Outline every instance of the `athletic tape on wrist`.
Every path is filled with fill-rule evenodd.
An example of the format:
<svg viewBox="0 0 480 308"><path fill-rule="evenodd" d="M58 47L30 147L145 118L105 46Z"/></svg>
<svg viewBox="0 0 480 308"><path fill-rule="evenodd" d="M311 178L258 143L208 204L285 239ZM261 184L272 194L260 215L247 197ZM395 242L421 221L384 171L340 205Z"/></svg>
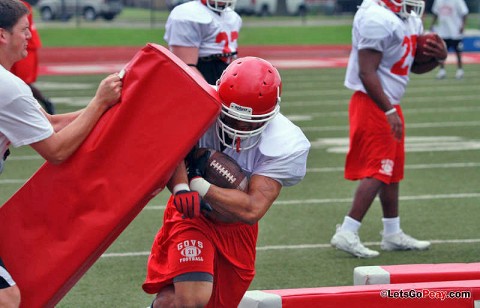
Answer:
<svg viewBox="0 0 480 308"><path fill-rule="evenodd" d="M190 191L190 188L188 184L184 183L179 183L181 184L176 184L173 189L173 193L174 195L180 191L184 190L189 191Z"/></svg>
<svg viewBox="0 0 480 308"><path fill-rule="evenodd" d="M193 191L197 191L201 197L204 197L207 193L211 185L210 183L203 178L201 177L194 177L190 182L190 187Z"/></svg>
<svg viewBox="0 0 480 308"><path fill-rule="evenodd" d="M390 115L397 112L396 108L393 108L385 112L385 115Z"/></svg>

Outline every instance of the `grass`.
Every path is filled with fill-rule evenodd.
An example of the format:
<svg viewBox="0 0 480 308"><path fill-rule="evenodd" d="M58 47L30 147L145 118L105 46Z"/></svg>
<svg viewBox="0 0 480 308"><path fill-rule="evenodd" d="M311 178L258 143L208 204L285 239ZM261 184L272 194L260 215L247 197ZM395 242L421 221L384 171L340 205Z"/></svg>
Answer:
<svg viewBox="0 0 480 308"><path fill-rule="evenodd" d="M44 28L39 30L43 43L45 47L88 46L142 46L149 42L157 42L165 44L163 39L164 29L150 29L108 28L104 29L86 28ZM323 27L312 26L294 27L288 27L279 26L275 27L259 28L243 28L239 37L239 45L293 45L326 44L348 44L350 40L351 26Z"/></svg>
<svg viewBox="0 0 480 308"><path fill-rule="evenodd" d="M458 81L452 78L454 67L447 64L449 79L438 81L434 79L434 73L413 76L406 96L402 102L407 123L408 150L406 166L406 177L401 186L401 213L403 230L415 236L435 241L430 250L421 252L382 252L378 258L370 260L356 259L329 247L329 241L337 224L348 211L356 183L344 180L342 172L345 155L335 142L348 137L347 109L350 92L343 87L344 68L294 70L282 70L284 89L282 97L282 112L293 119L302 128L313 145L309 156L307 177L299 185L284 189L280 197L261 222L256 266L257 273L250 290L348 285L353 284L353 269L357 266L420 263L479 262L480 250L478 232L478 205L480 201L479 178L480 159L478 153L480 142L478 136L480 65L465 65L465 79ZM164 191L154 198L61 302L57 307L147 307L151 302L152 296L145 294L140 287L145 275L145 267L152 240L162 222L162 210L155 207L164 205L168 194ZM68 104L56 104L60 113L77 109L76 102L93 95L101 76L42 76L38 84L55 101L61 101L64 96L72 99ZM13 149L1 179L0 201L4 202L43 162L29 147ZM360 233L362 240L373 243L370 247L379 249L381 222L380 204L376 201L367 215ZM144 254L113 257L110 253L134 253ZM74 90L79 85L84 85L83 89ZM475 240L470 243L461 240Z"/></svg>
<svg viewBox="0 0 480 308"><path fill-rule="evenodd" d="M135 8L125 8L119 16L110 22L99 19L93 23L73 18L67 22L44 22L36 19L37 26L44 45L50 47L81 46L142 46L147 42L156 42L163 43L164 25L168 16L168 11L152 11ZM353 16L337 16L309 15L304 18L297 16L268 17L264 18L252 16L244 16L242 29L240 35L239 44L247 45L324 44L350 44L351 20ZM33 16L39 16L39 12L35 12Z"/></svg>
<svg viewBox="0 0 480 308"><path fill-rule="evenodd" d="M100 19L94 22L86 22L80 19L72 19L68 22L48 22L36 21L44 46L49 47L84 46L143 46L147 42L156 42L164 45L164 25L168 15L168 11L152 11L135 8L125 8L121 14L110 23ZM239 39L239 45L276 45L347 44L351 43L351 29L352 15L339 15L329 16L317 14L311 14L303 18L296 16L264 17L243 16L243 25ZM479 14L470 14L467 23L467 29L480 29ZM428 28L432 19L431 16L425 16L425 27ZM33 16L39 16L38 12Z"/></svg>

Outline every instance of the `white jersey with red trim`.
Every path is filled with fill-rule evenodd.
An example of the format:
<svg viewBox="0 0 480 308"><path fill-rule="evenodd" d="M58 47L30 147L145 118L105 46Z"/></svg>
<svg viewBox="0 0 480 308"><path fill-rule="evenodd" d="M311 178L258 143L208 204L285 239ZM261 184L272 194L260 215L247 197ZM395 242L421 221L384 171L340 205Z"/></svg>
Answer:
<svg viewBox="0 0 480 308"><path fill-rule="evenodd" d="M392 105L399 104L405 92L409 77L410 70L413 63L416 46L416 37L423 32L423 25L421 19L413 13L408 19L402 19L390 10L384 7L374 0L364 0L354 17L352 33L352 48L346 73L345 86L350 89L367 93L359 77L358 51L362 49L372 49L383 53L382 57L377 73L379 77L384 91Z"/></svg>
<svg viewBox="0 0 480 308"><path fill-rule="evenodd" d="M179 5L172 10L167 20L166 26L166 30L164 38L169 46L195 47L199 48L199 57L207 57L212 55L227 54L237 51L238 44L237 41L239 32L242 25L242 19L236 12L228 8L223 13L218 13L213 11L199 1L195 0Z"/></svg>
<svg viewBox="0 0 480 308"><path fill-rule="evenodd" d="M462 39L464 34L459 32L463 23L463 17L467 15L469 12L468 8L464 0L435 0L432 6L432 13L438 16L438 23L434 28L435 32L437 32L439 36L445 39Z"/></svg>
<svg viewBox="0 0 480 308"><path fill-rule="evenodd" d="M276 180L284 186L291 186L296 184L302 180L306 173L306 168L307 158L310 147L310 143L299 127L294 124L279 112L271 121L262 133L259 142L254 147L237 152L235 149L227 148L222 151L235 160L249 176L254 174L266 176ZM216 131L217 127L214 123L209 129L201 138L198 143L199 147L211 148L220 151L222 147Z"/></svg>

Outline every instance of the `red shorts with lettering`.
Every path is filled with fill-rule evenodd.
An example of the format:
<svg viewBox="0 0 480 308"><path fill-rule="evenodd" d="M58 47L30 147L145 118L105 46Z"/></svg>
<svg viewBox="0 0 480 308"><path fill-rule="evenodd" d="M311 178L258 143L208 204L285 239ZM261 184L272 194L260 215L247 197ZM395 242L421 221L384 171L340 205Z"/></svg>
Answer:
<svg viewBox="0 0 480 308"><path fill-rule="evenodd" d="M387 184L400 182L403 178L404 174L404 164L405 160L404 143L405 134L404 119L401 107L398 105L395 106L402 122L404 135L400 141L394 138L389 124L384 113L374 102L369 96L362 92L358 91L353 94L350 101L349 110L350 132L350 147L346 158L345 171L345 178L351 180L356 180L371 177L375 178Z"/></svg>
<svg viewBox="0 0 480 308"><path fill-rule="evenodd" d="M254 277L255 271L255 263L256 243L258 232L258 224L252 226L240 223L224 223L214 222L203 216L193 219L182 219L181 214L174 208L171 197L164 214L164 222L153 243L147 266L147 276L143 285L144 291L151 294L158 293L163 287L173 284L173 278L179 275L194 272L203 272L210 273L213 277L213 292L207 307L237 307Z"/></svg>
<svg viewBox="0 0 480 308"><path fill-rule="evenodd" d="M15 63L12 67L10 71L15 75L21 79L27 84L33 83L37 80L38 72L38 57L36 49L28 49L28 56L23 59Z"/></svg>

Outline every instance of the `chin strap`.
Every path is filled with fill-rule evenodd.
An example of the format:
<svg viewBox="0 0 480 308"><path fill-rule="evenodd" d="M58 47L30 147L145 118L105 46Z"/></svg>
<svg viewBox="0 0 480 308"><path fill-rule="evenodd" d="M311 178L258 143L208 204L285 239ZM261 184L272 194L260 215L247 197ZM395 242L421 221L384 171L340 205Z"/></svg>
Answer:
<svg viewBox="0 0 480 308"><path fill-rule="evenodd" d="M237 153L240 152L240 146L241 140L238 136L237 138L236 143L236 149Z"/></svg>

